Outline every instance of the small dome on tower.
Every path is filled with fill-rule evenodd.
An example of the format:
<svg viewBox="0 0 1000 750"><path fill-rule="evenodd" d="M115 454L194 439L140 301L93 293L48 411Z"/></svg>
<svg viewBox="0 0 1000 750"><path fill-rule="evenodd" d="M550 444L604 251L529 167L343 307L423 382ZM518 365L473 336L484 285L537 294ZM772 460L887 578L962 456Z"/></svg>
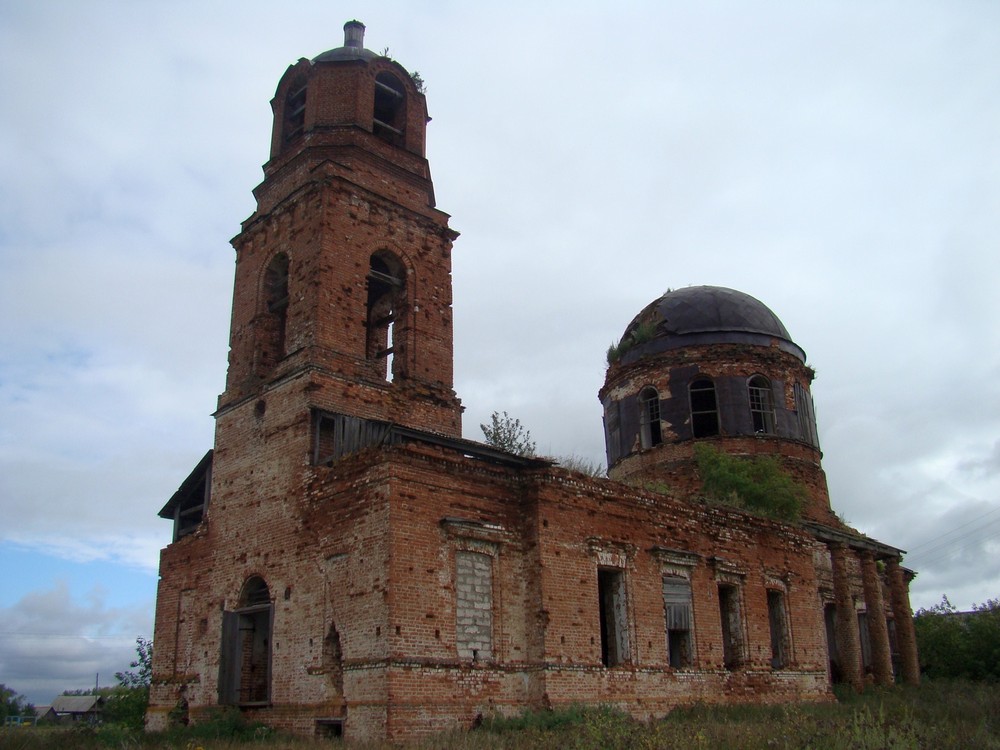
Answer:
<svg viewBox="0 0 1000 750"><path fill-rule="evenodd" d="M355 59L368 60L376 58L378 54L364 47L364 39L365 25L359 21L353 20L347 22L344 26L345 41L342 47L329 50L317 56L313 61L314 63L334 61L355 60Z"/></svg>
<svg viewBox="0 0 1000 750"><path fill-rule="evenodd" d="M764 304L750 295L729 288L710 286L696 286L669 291L645 307L626 328L621 340L630 352L643 353L666 350L697 343L768 343L776 339L780 347L791 352L804 361L806 355L792 340L781 320Z"/></svg>

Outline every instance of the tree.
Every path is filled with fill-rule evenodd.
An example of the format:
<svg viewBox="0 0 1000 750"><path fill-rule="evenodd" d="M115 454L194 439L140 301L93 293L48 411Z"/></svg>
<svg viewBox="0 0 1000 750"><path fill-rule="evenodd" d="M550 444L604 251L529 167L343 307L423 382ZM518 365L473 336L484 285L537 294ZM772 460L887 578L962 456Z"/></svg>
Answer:
<svg viewBox="0 0 1000 750"><path fill-rule="evenodd" d="M524 428L518 419L510 417L505 410L502 415L495 411L491 414L491 424L480 424L486 443L494 447L517 455L530 457L535 455L536 444L531 439L530 431Z"/></svg>
<svg viewBox="0 0 1000 750"><path fill-rule="evenodd" d="M1000 599L993 599L974 606L970 612L958 612L945 595L939 604L917 611L914 622L922 671L930 678L964 678L974 680L1000 680Z"/></svg>
<svg viewBox="0 0 1000 750"><path fill-rule="evenodd" d="M15 690L9 688L0 683L0 722L5 721L8 716L34 715L34 708L23 695L18 694Z"/></svg>
<svg viewBox="0 0 1000 750"><path fill-rule="evenodd" d="M129 688L148 688L151 682L152 666L152 651L153 645L152 640L139 636L136 640L136 648L137 658L129 664L132 669L115 673L115 677L121 686Z"/></svg>
<svg viewBox="0 0 1000 750"><path fill-rule="evenodd" d="M136 648L137 658L130 663L131 669L114 674L119 684L109 695L103 712L105 721L123 725L140 731L144 725L145 713L148 706L152 669L152 640L139 636L136 640Z"/></svg>

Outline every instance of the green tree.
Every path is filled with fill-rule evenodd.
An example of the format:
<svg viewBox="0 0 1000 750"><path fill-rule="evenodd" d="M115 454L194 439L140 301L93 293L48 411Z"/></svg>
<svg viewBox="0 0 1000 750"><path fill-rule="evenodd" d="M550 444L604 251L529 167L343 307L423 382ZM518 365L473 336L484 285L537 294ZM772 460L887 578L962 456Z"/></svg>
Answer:
<svg viewBox="0 0 1000 750"><path fill-rule="evenodd" d="M694 453L705 496L714 502L736 506L780 520L797 520L807 496L805 489L783 470L776 458L765 456L743 457L730 455L704 443L695 444Z"/></svg>
<svg viewBox="0 0 1000 750"><path fill-rule="evenodd" d="M140 636L136 640L136 659L130 663L131 669L116 673L115 676L119 683L108 696L103 712L105 721L126 726L139 731L143 728L145 715L149 700L149 690L152 672L152 652L153 644L151 640Z"/></svg>
<svg viewBox="0 0 1000 750"><path fill-rule="evenodd" d="M1000 599L992 599L976 605L968 612L958 612L945 595L939 604L917 611L914 622L922 671L930 678L965 678L975 680L1000 680Z"/></svg>
<svg viewBox="0 0 1000 750"><path fill-rule="evenodd" d="M8 716L33 716L35 712L33 705L29 703L25 697L5 685L0 684L0 727Z"/></svg>
<svg viewBox="0 0 1000 750"><path fill-rule="evenodd" d="M506 411L501 414L495 411L491 415L490 425L484 424L479 425L484 434L486 443L494 447L517 455L530 457L535 455L536 444L531 439L530 432L517 419L510 417Z"/></svg>

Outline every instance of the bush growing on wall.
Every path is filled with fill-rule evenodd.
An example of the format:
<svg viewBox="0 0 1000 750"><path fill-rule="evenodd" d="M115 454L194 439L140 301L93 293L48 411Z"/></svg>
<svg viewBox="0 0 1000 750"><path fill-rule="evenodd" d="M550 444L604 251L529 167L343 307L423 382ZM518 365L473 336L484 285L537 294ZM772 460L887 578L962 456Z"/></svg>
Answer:
<svg viewBox="0 0 1000 750"><path fill-rule="evenodd" d="M799 516L806 497L806 491L793 478L783 471L775 458L767 456L743 457L729 455L704 443L695 445L694 452L705 495L712 501L744 508L751 511L782 520L796 520Z"/></svg>

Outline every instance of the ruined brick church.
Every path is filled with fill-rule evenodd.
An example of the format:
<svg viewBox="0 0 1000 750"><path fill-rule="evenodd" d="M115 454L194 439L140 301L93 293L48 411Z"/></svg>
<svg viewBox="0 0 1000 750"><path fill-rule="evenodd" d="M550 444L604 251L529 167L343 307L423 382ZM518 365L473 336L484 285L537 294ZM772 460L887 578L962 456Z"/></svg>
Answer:
<svg viewBox="0 0 1000 750"><path fill-rule="evenodd" d="M462 406L453 388L451 247L457 236L436 204L425 151L426 104L421 85L399 63L364 48L362 23L346 23L344 46L289 66L276 88L270 157L255 195L258 207L235 238L236 264L227 383L218 403L215 444L160 512L174 523L173 540L161 553L148 729L203 719L220 706L236 707L252 719L301 734L396 739L473 724L479 716L577 703L612 704L640 717L656 717L686 703L830 700L832 682L919 680L903 552L846 527L831 510L810 394L813 373L783 324L761 301L731 289L690 286L654 300L628 325L601 390L609 479L588 477L541 458L518 456L461 437ZM693 448L702 443L739 456L772 455L809 495L799 521L784 522L703 501Z"/></svg>

